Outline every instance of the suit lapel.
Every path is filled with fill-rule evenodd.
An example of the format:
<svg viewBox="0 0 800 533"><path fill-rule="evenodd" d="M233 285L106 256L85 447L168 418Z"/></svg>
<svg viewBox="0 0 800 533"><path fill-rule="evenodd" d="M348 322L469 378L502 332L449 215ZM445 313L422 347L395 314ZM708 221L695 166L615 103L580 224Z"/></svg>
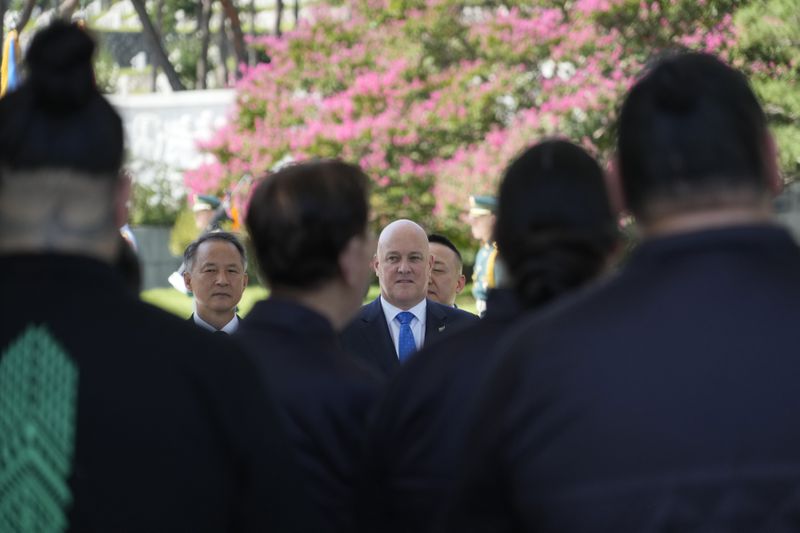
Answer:
<svg viewBox="0 0 800 533"><path fill-rule="evenodd" d="M445 332L446 330L447 317L442 306L428 299L426 306L426 331L423 345L427 345Z"/></svg>
<svg viewBox="0 0 800 533"><path fill-rule="evenodd" d="M391 336L382 307L380 303L380 297L369 303L362 317L362 333L370 349L375 355L375 360L381 368L390 373L399 368L399 363Z"/></svg>

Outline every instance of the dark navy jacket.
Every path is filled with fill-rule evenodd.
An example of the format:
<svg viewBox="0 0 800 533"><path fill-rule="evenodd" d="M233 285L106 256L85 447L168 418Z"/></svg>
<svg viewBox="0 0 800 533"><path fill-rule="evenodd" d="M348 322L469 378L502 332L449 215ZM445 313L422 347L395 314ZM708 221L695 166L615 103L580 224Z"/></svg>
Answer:
<svg viewBox="0 0 800 533"><path fill-rule="evenodd" d="M713 230L660 238L643 243L617 277L579 298L516 326L483 398L471 433L465 477L443 530L455 532L514 531L560 532L685 531L796 531L800 525L800 357L797 334L800 317L800 250L786 231L767 225Z"/></svg>
<svg viewBox="0 0 800 533"><path fill-rule="evenodd" d="M400 367L399 361L383 311L379 297L363 307L359 313L341 334L342 343L346 351L388 377L392 376ZM440 304L428 299L426 310L426 330L424 344L432 343L438 338L445 337L462 326L479 320L477 316L462 310Z"/></svg>
<svg viewBox="0 0 800 533"><path fill-rule="evenodd" d="M295 465L278 415L250 361L231 343L134 298L110 264L74 255L39 254L0 256L0 406L0 501L1 529L25 530L54 528L77 532L230 531L287 531L305 511L304 502L297 496L299 468ZM10 517L27 507L27 525ZM65 511L64 522L55 517Z"/></svg>
<svg viewBox="0 0 800 533"><path fill-rule="evenodd" d="M369 430L367 476L361 527L362 531L403 532L427 532L441 510L459 473L459 457L464 445L475 393L484 381L494 362L494 348L506 329L524 310L510 289L496 289L489 292L488 309L483 319L459 332L427 344L398 370L380 404Z"/></svg>
<svg viewBox="0 0 800 533"><path fill-rule="evenodd" d="M314 506L310 516L315 532L352 532L355 512L355 488L361 477L366 419L383 386L382 378L341 351L337 336L328 320L311 309L289 301L271 298L255 305L233 336L257 365L260 375L269 386L287 426L289 437L297 459L303 471L303 483L310 495Z"/></svg>

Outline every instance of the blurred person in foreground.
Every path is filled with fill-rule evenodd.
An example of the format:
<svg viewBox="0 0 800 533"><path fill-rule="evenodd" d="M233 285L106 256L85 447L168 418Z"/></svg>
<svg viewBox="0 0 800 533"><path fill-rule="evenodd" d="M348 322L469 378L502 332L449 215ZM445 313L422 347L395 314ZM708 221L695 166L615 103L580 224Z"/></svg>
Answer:
<svg viewBox="0 0 800 533"><path fill-rule="evenodd" d="M463 262L461 254L451 240L440 234L429 234L428 238L430 251L434 258L434 262L429 279L427 297L439 303L453 307L457 307L455 303L457 297L464 288L466 279L463 273Z"/></svg>
<svg viewBox="0 0 800 533"><path fill-rule="evenodd" d="M604 273L617 242L616 221L609 205L602 169L584 150L564 140L547 140L528 149L507 167L500 189L495 237L513 282L512 287L489 290L486 316L471 328L429 345L402 367L389 387L369 430L369 458L365 496L363 531L420 532L430 531L456 481L475 395L495 361L495 348L511 324L526 312L536 310Z"/></svg>
<svg viewBox="0 0 800 533"><path fill-rule="evenodd" d="M233 233L219 231L204 234L189 245L184 252L183 263L185 270L183 274L184 284L193 295L194 307L190 320L199 327L210 331L231 334L238 329L240 319L236 312L237 308L248 282L246 253L243 245Z"/></svg>
<svg viewBox="0 0 800 533"><path fill-rule="evenodd" d="M115 267L120 244L119 227L126 218L130 183L120 172L123 156L123 130L121 118L95 87L92 68L93 40L78 26L59 21L35 35L27 55L28 76L23 85L0 100L0 270L8 274L0 280L2 318L0 337L0 524L7 531L141 532L173 531L285 531L300 507L291 455L277 414L246 357L207 333L136 299Z"/></svg>
<svg viewBox="0 0 800 533"><path fill-rule="evenodd" d="M355 510L355 480L360 477L367 414L381 390L383 379L340 350L337 335L360 308L371 278L370 263L375 244L368 226L368 178L359 167L335 160L322 160L290 165L265 178L253 194L245 220L263 276L270 289L269 299L256 303L235 336L256 364L280 407L296 457L302 468L302 481L312 497L313 507L308 514L314 524L313 532L352 532Z"/></svg>
<svg viewBox="0 0 800 533"><path fill-rule="evenodd" d="M388 378L423 345L448 334L459 327L478 320L476 315L427 299L428 282L434 259L430 252L427 235L421 226L411 220L401 219L390 223L381 232L372 265L380 283L380 295L372 302L364 305L342 334L342 344L349 353L365 362Z"/></svg>
<svg viewBox="0 0 800 533"><path fill-rule="evenodd" d="M800 318L800 251L789 233L773 220L771 198L780 188L774 144L762 110L745 77L710 54L684 53L662 58L630 89L618 118L618 193L639 223L644 240L618 275L587 294L521 324L512 334L481 403L470 442L464 482L447 521L446 531L571 531L797 531L800 478L800 399L795 328Z"/></svg>

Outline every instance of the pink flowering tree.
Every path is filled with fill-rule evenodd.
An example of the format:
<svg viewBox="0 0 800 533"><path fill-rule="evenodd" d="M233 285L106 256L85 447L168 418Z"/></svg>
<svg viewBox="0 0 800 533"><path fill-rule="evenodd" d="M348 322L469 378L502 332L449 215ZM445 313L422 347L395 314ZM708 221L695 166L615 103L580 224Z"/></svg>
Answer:
<svg viewBox="0 0 800 533"><path fill-rule="evenodd" d="M374 180L373 201L378 226L402 216L419 221L429 228L467 237L462 217L469 194L493 194L505 165L521 150L546 136L565 136L583 145L604 159L613 147L613 124L620 97L655 50L680 46L709 51L732 60L738 42L733 16L743 2L731 0L556 0L493 2L467 2L452 0L348 0L337 6L320 6L296 30L280 39L266 36L258 41L272 61L247 69L237 87L236 110L229 124L201 147L214 156L214 162L186 173L185 183L193 193L220 193L245 174L262 177L279 162L315 157L338 157L359 163Z"/></svg>

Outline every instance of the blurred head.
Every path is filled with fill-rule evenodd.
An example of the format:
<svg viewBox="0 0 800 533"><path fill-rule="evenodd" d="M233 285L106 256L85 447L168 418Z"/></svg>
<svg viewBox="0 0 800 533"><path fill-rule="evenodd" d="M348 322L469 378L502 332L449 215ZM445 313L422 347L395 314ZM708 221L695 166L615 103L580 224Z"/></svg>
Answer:
<svg viewBox="0 0 800 533"><path fill-rule="evenodd" d="M516 293L530 307L540 305L592 279L605 269L607 260L617 243L616 220L609 205L603 172L595 160L581 148L565 140L546 140L526 150L507 168L499 190L499 205L495 235L499 252L508 271Z"/></svg>
<svg viewBox="0 0 800 533"><path fill-rule="evenodd" d="M430 234L428 238L430 252L434 259L433 265L429 280L427 297L445 305L451 306L455 304L456 297L464 288L466 279L462 272L463 266L461 254L452 242L445 236L438 234Z"/></svg>
<svg viewBox="0 0 800 533"><path fill-rule="evenodd" d="M213 230L209 227L217 209L221 203L218 198L208 195L197 195L192 206L192 211L194 214L196 228L202 232Z"/></svg>
<svg viewBox="0 0 800 533"><path fill-rule="evenodd" d="M745 206L763 203L777 183L774 149L767 128L765 116L745 77L713 56L699 53L682 53L660 59L629 91L621 108L618 129L618 164L626 205L644 225L663 216L730 206Z"/></svg>
<svg viewBox="0 0 800 533"><path fill-rule="evenodd" d="M121 118L95 87L91 60L95 45L91 37L76 25L57 21L35 35L26 55L27 77L19 88L0 99L0 211L8 223L1 226L15 229L4 231L0 226L0 245L5 249L54 249L93 254L111 261L116 257L119 242L117 230L127 219L126 204L131 184L120 173L123 156L123 131Z"/></svg>
<svg viewBox="0 0 800 533"><path fill-rule="evenodd" d="M496 221L496 216L492 212L487 214L473 215L469 215L468 220L473 238L482 242L483 244L491 241L495 223Z"/></svg>
<svg viewBox="0 0 800 533"><path fill-rule="evenodd" d="M248 281L245 249L239 240L232 234L224 232L206 233L189 245L184 252L184 281L186 286L194 295L196 310L202 319L214 325L223 325L232 319Z"/></svg>
<svg viewBox="0 0 800 533"><path fill-rule="evenodd" d="M429 275L434 261L430 253L427 235L421 226L409 220L401 219L391 223L384 228L379 237L377 251L373 261L373 265L379 280L382 298L400 309L407 310L413 307L426 298Z"/></svg>
<svg viewBox="0 0 800 533"><path fill-rule="evenodd" d="M497 204L497 200L494 196L482 195L471 195L469 198L469 204L468 221L471 227L472 237L484 243L489 243L493 238L493 232L496 219Z"/></svg>
<svg viewBox="0 0 800 533"><path fill-rule="evenodd" d="M342 287L346 294L346 312L354 314L360 306L371 279L370 258L374 251L374 240L367 227L369 213L368 194L369 179L359 167L336 160L319 160L290 165L264 179L255 190L249 206L246 222L260 267L266 281L273 289L287 289L291 291L314 291L333 283Z"/></svg>

